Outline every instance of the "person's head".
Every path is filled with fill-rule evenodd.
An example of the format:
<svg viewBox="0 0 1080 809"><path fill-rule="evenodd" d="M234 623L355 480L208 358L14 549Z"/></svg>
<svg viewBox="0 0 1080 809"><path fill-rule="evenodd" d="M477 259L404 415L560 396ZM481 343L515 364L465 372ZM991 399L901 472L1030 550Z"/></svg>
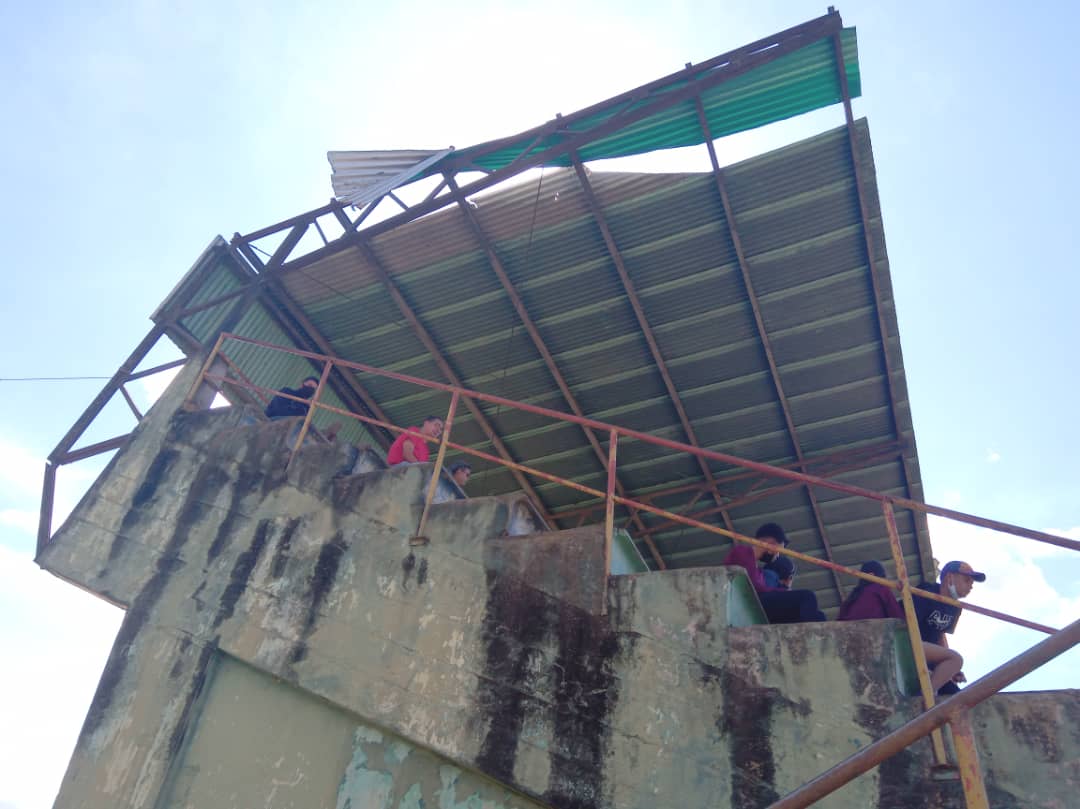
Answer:
<svg viewBox="0 0 1080 809"><path fill-rule="evenodd" d="M775 573L779 581L779 585L785 589L791 589L792 582L797 569L793 560L789 557L778 554L765 566Z"/></svg>
<svg viewBox="0 0 1080 809"><path fill-rule="evenodd" d="M958 599L966 597L972 589L974 582L983 582L987 579L984 573L974 571L970 564L962 561L951 561L942 566L940 579L943 589L949 595Z"/></svg>
<svg viewBox="0 0 1080 809"><path fill-rule="evenodd" d="M860 568L861 572L876 576L880 578L887 578L886 572L882 564L875 560L870 560L862 564ZM850 591L848 596L845 600L845 604L852 602L862 591L866 586L873 583L863 579L858 579L855 587Z"/></svg>
<svg viewBox="0 0 1080 809"><path fill-rule="evenodd" d="M468 481L472 471L470 464L461 461L453 463L449 468L449 473L457 485L463 489Z"/></svg>
<svg viewBox="0 0 1080 809"><path fill-rule="evenodd" d="M760 525L755 534L755 538L763 541L776 548L785 547L789 544L786 535L781 526L776 523L771 522ZM775 552L765 548L754 546L755 555L758 560L768 561L779 555Z"/></svg>
<svg viewBox="0 0 1080 809"><path fill-rule="evenodd" d="M419 432L430 438L437 439L441 436L443 429L443 420L436 416L428 416L424 419Z"/></svg>
<svg viewBox="0 0 1080 809"><path fill-rule="evenodd" d="M304 379L301 384L301 388L309 389L313 391L317 388L319 381L317 377L313 376L309 376Z"/></svg>

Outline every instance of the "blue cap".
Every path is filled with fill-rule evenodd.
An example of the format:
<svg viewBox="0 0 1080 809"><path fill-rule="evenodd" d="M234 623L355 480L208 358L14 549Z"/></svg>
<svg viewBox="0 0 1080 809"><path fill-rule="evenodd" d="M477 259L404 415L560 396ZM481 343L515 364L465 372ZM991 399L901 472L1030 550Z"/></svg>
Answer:
<svg viewBox="0 0 1080 809"><path fill-rule="evenodd" d="M964 562L954 560L947 563L941 568L941 578L943 579L946 574L955 573L970 576L974 581L981 582L985 582L986 578L986 574L981 572L974 571L971 566Z"/></svg>

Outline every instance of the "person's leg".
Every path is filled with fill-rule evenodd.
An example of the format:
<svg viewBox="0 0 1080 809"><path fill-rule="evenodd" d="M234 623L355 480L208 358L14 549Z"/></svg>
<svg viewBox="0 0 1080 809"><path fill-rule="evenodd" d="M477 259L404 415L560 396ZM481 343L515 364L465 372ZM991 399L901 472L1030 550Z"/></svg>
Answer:
<svg viewBox="0 0 1080 809"><path fill-rule="evenodd" d="M932 688L936 691L952 681L953 677L962 670L963 660L961 655L953 650L933 643L923 642L923 647L928 667L932 670L930 679Z"/></svg>
<svg viewBox="0 0 1080 809"><path fill-rule="evenodd" d="M770 623L791 623L817 621L825 621L825 616L818 608L814 592L807 590L796 590L794 591L770 591L758 593L759 598L765 611Z"/></svg>

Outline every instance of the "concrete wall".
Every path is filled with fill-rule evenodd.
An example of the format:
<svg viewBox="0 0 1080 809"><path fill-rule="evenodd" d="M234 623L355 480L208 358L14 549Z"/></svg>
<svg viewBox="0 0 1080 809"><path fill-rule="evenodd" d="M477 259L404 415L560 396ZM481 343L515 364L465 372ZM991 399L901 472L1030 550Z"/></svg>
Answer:
<svg viewBox="0 0 1080 809"><path fill-rule="evenodd" d="M516 505L512 498L477 498L433 507L424 548L409 545L419 516L425 470L417 465L340 478L336 448L308 447L287 470L286 423L253 426L241 411L172 415L175 398L154 410L38 560L45 568L129 606L125 620L85 722L57 806L87 807L217 806L210 796L239 788L207 763L219 760L261 774L274 754L234 743L236 727L295 722L299 735L279 752L290 767L315 754L306 806L335 806L326 790L342 767L364 768L379 756L365 747L361 764L341 764L358 727L411 746L422 765L392 782L406 788L397 805L405 806L413 782L426 796L454 766L462 778L498 781L499 796L476 798L472 807L509 799L505 790L553 807L762 806L914 715L918 704L904 694L894 621L766 627L742 571L714 567L617 577L604 587L601 534L595 528L507 538ZM997 806L1054 807L1076 794L1077 694L1054 695L1059 712L994 703L978 716ZM958 783L930 781L926 746L920 744L821 803L822 807L958 807ZM229 701L247 687L217 685L223 655L268 685L251 687L260 700L246 709ZM288 805L266 791L288 775L269 774L244 805ZM302 738L321 737L306 753Z"/></svg>

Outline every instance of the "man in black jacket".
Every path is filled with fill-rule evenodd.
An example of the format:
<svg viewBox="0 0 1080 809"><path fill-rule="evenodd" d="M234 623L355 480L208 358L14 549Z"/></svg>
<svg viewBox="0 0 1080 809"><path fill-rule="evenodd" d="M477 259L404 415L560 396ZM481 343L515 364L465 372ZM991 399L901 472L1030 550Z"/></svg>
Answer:
<svg viewBox="0 0 1080 809"><path fill-rule="evenodd" d="M275 419L299 416L303 417L308 413L309 404L285 397L292 396L305 399L309 399L313 396L318 385L318 377L307 377L302 382L300 388L294 389L288 387L280 389L279 393L287 396L278 395L272 398L265 410L265 415L271 419Z"/></svg>

